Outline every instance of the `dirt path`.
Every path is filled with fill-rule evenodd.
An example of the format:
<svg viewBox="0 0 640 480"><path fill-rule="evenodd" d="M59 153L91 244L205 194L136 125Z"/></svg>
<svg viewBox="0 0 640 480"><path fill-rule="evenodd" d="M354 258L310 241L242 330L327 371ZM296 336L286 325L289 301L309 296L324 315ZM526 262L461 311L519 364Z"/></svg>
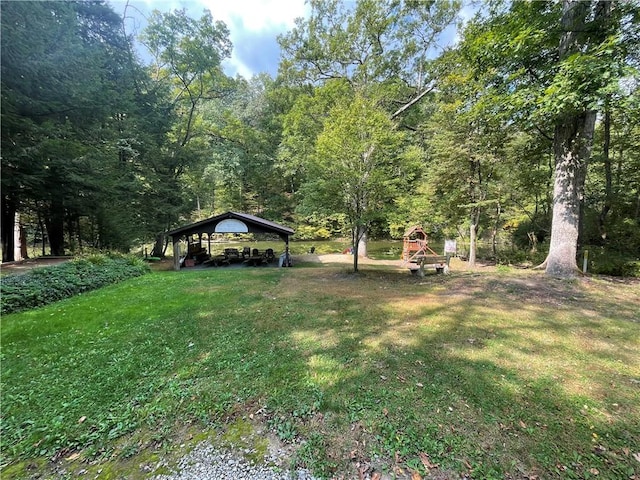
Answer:
<svg viewBox="0 0 640 480"><path fill-rule="evenodd" d="M24 273L33 269L36 268L60 264L70 260L72 257L52 257L44 258L29 259L15 262L10 262L2 263L0 267L2 274L13 274Z"/></svg>
<svg viewBox="0 0 640 480"><path fill-rule="evenodd" d="M294 261L328 264L344 264L353 265L353 256L348 254L325 254L321 255L311 254L302 255L294 256ZM359 257L359 264L368 265L387 265L401 267L402 265L402 260L375 260L365 257Z"/></svg>

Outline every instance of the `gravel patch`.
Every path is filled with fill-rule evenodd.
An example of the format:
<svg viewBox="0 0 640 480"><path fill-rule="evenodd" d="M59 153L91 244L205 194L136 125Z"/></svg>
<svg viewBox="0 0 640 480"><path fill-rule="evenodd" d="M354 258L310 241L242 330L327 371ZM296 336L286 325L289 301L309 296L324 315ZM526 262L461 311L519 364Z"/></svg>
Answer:
<svg viewBox="0 0 640 480"><path fill-rule="evenodd" d="M253 464L234 452L214 447L209 441L202 441L192 451L180 460L172 473L154 476L153 480L316 480L307 470L288 471L271 465L277 465L281 460L276 453L265 456L265 464Z"/></svg>

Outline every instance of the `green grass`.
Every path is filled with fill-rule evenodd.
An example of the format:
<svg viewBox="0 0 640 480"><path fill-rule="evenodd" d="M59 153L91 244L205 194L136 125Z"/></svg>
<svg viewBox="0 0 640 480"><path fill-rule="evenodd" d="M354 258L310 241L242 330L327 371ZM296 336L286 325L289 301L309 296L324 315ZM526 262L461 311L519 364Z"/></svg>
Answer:
<svg viewBox="0 0 640 480"><path fill-rule="evenodd" d="M39 309L2 317L2 478L22 477L51 468L51 461L78 457L79 465L66 461L69 469L96 468L116 471L128 464L140 476L139 464L151 454L202 432L219 432L243 419L261 423L284 442L299 446L293 460L327 478L341 473L354 478L356 462L383 471L425 472L424 453L439 471L466 473L474 479L537 476L544 478L625 478L640 474L640 284L594 279L563 283L532 272L461 273L416 278L403 271L366 266L359 275L349 274L348 266L293 269L219 269L153 273Z"/></svg>

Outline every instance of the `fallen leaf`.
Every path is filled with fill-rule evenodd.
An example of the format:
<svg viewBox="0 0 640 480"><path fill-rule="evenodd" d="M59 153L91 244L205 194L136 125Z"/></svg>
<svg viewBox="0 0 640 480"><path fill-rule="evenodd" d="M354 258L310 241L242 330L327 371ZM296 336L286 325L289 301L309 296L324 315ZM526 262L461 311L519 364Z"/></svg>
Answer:
<svg viewBox="0 0 640 480"><path fill-rule="evenodd" d="M527 425L521 420L519 420L519 424L521 428L526 429L527 427Z"/></svg>
<svg viewBox="0 0 640 480"><path fill-rule="evenodd" d="M411 476L411 480L422 480L422 476L416 471L412 471Z"/></svg>
<svg viewBox="0 0 640 480"><path fill-rule="evenodd" d="M637 453L633 453L632 456L636 461L640 462L640 452L635 452Z"/></svg>
<svg viewBox="0 0 640 480"><path fill-rule="evenodd" d="M66 458L67 461L72 461L76 459L80 456L80 454L76 452L67 457Z"/></svg>
<svg viewBox="0 0 640 480"><path fill-rule="evenodd" d="M438 464L435 464L431 462L429 457L427 453L422 452L420 453L419 454L420 460L427 470L432 469L438 468Z"/></svg>
<svg viewBox="0 0 640 480"><path fill-rule="evenodd" d="M86 418L86 416L82 416L78 421L79 424L84 423L82 422L86 421L87 416Z"/></svg>
<svg viewBox="0 0 640 480"><path fill-rule="evenodd" d="M388 416L388 410L387 408L383 408L382 412L384 416Z"/></svg>
<svg viewBox="0 0 640 480"><path fill-rule="evenodd" d="M362 466L358 468L358 470L359 480L365 480L366 476L367 468L366 466Z"/></svg>
<svg viewBox="0 0 640 480"><path fill-rule="evenodd" d="M371 477L371 480L380 480L381 478L381 474L377 471L373 473Z"/></svg>
<svg viewBox="0 0 640 480"><path fill-rule="evenodd" d="M590 468L590 470L589 470L591 474L595 475L599 475L599 473L600 473L598 469L594 468Z"/></svg>

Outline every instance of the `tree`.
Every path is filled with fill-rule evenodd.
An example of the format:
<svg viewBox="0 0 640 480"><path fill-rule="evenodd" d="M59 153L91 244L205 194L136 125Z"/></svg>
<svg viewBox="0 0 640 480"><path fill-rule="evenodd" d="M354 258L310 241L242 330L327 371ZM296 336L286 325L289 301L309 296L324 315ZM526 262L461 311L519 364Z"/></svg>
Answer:
<svg viewBox="0 0 640 480"><path fill-rule="evenodd" d="M201 116L200 109L204 101L220 98L230 91L230 81L223 73L221 63L231 52L228 29L223 22L213 20L211 13L206 9L200 19L191 19L184 9L167 13L153 12L141 38L153 57L150 73L155 85L154 89L162 91L169 97L169 106L175 118L172 130L167 137L163 148L151 166L157 182L150 188L147 208L150 216L156 220L156 240L152 255L163 256L166 246L163 232L179 219L179 215L196 206L186 204L182 192L182 178L189 168L201 168L208 151L208 138L206 125Z"/></svg>
<svg viewBox="0 0 640 480"><path fill-rule="evenodd" d="M39 2L35 3L2 2L2 168L2 206L3 260L9 260L13 250L5 233L13 230L13 218L16 211L35 210L46 226L52 254L59 255L65 253L65 225L72 241L80 217L89 215L95 187L102 187L93 181L96 172L89 161L112 138L111 119L126 111L130 97L127 93L129 75L123 65L128 49L127 40L122 33L120 20L110 8L99 2Z"/></svg>
<svg viewBox="0 0 640 480"><path fill-rule="evenodd" d="M311 168L310 179L305 188L306 202L311 209L320 210L330 213L340 212L346 215L353 237L353 271L358 272L359 243L373 221L380 218L396 194L396 187L403 171L397 159L403 136L396 131L387 114L369 99L357 94L354 99L345 105L338 105L331 110L316 144L316 162Z"/></svg>
<svg viewBox="0 0 640 480"><path fill-rule="evenodd" d="M477 250L477 240L482 220L489 221L489 211L495 212L491 224L492 236L494 245L507 190L501 186L501 177L508 168L504 146L509 140L512 129L505 114L501 110L502 96L490 86L486 87L483 77L476 74L467 62L463 51L453 51L439 58L440 70L438 92L434 97L429 115L420 129L428 140L425 147L428 154L427 169L424 181L428 184L424 190L428 192L429 217L437 213L454 225L467 224L469 235L469 266L475 266Z"/></svg>
<svg viewBox="0 0 640 480"><path fill-rule="evenodd" d="M292 171L309 173L306 164L313 159L319 139L326 127L323 122L334 105L350 102L352 98L375 99L376 108L386 113L389 122L403 125L412 107L432 91L433 83L429 75L429 57L436 46L440 33L455 20L459 5L457 1L411 2L360 0L355 5L331 0L313 0L311 4L311 16L307 19L298 21L295 29L279 39L284 52L279 75L287 82L304 90L284 122L284 139L279 158L292 167ZM354 237L366 239L366 232L360 230ZM315 184L319 179L306 177L306 181ZM363 222L358 228L366 228L369 222Z"/></svg>
<svg viewBox="0 0 640 480"><path fill-rule="evenodd" d="M213 210L223 210L236 209L271 218L281 218L283 211L291 208L284 199L285 181L276 161L277 149L281 139L281 125L278 117L279 113L273 100L274 82L267 74L259 74L248 80L238 76L234 81L234 92L225 98L207 102L203 110L211 125L210 134L214 143L214 161L209 161L206 170L215 190L209 189L209 195L215 194L217 206Z"/></svg>
<svg viewBox="0 0 640 480"><path fill-rule="evenodd" d="M619 90L628 71L626 65L636 39L624 33L624 29L637 22L637 7L633 2L579 1L565 0L562 4L549 2L495 2L488 18L477 18L465 31L462 46L478 66L478 71L491 72L487 78L488 84L501 89L504 95L504 106L518 126L551 139L555 161L552 231L548 256L544 264L547 274L558 276L573 276L577 270L576 257L579 243L584 199L585 174L591 152L597 112L605 112L607 102L613 99L612 92Z"/></svg>
<svg viewBox="0 0 640 480"><path fill-rule="evenodd" d="M593 104L579 100L572 105L563 105L556 120L554 135L555 175L553 201L553 211L550 248L546 261L546 273L554 276L567 277L573 276L577 269L576 260L587 162L590 157L596 120L596 110ZM562 34L559 47L559 56L560 68L554 83L563 94L569 94L569 88L577 87L576 80L586 80L580 55L594 41L583 36L593 7L589 2L580 2L572 0L564 0L561 20ZM609 15L607 1L597 7L594 21L601 22ZM584 91L588 99L593 95L593 82L587 82L592 89Z"/></svg>

